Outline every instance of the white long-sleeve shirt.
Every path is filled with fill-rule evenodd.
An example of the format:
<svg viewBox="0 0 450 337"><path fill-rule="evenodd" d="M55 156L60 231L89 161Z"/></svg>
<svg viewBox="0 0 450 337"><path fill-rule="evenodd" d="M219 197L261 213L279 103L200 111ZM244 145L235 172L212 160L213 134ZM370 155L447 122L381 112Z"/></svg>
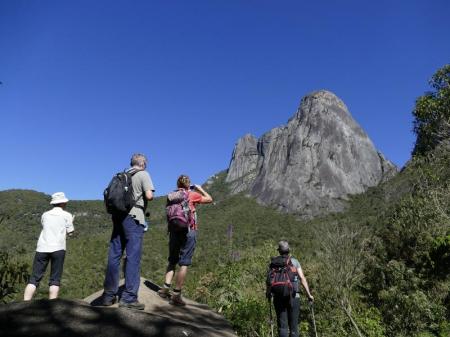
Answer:
<svg viewBox="0 0 450 337"><path fill-rule="evenodd" d="M54 252L60 250L66 250L66 234L74 231L73 222L73 216L69 212L65 211L60 207L54 207L53 209L43 213L41 218L42 230L37 245L36 252Z"/></svg>

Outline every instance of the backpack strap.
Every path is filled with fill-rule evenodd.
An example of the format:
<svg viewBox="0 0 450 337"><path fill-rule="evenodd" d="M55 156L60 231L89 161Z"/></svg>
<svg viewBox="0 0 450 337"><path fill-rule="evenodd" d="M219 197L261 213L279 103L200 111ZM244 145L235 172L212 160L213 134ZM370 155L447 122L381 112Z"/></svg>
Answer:
<svg viewBox="0 0 450 337"><path fill-rule="evenodd" d="M143 169L138 169L134 167L130 167L132 168L126 169L125 168L124 173L128 173L132 175L130 176L132 176L138 172L145 170Z"/></svg>
<svg viewBox="0 0 450 337"><path fill-rule="evenodd" d="M286 264L288 267L291 263L292 265L291 258L289 255L286 260Z"/></svg>

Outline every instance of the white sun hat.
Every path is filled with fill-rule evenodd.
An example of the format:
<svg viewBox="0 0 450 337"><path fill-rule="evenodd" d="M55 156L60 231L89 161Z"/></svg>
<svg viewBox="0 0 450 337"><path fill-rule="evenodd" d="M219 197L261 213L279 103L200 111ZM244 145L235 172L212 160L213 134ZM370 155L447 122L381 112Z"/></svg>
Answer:
<svg viewBox="0 0 450 337"><path fill-rule="evenodd" d="M70 200L68 199L67 199L64 193L65 192L57 192L53 194L52 195L52 199L50 203L51 204L57 204L66 203Z"/></svg>

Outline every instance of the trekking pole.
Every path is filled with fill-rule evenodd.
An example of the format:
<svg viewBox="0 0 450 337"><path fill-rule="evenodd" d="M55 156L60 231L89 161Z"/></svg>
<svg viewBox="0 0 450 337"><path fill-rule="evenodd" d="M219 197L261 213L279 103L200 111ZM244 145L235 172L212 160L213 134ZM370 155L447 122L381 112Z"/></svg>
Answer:
<svg viewBox="0 0 450 337"><path fill-rule="evenodd" d="M269 324L270 322L271 332L271 337L274 337L274 327L273 322L272 307L271 298L269 298L268 301L269 307L270 319Z"/></svg>
<svg viewBox="0 0 450 337"><path fill-rule="evenodd" d="M312 300L309 300L309 304L312 318L313 325L315 336L316 337L317 337L317 334L316 325L314 311L314 304Z"/></svg>

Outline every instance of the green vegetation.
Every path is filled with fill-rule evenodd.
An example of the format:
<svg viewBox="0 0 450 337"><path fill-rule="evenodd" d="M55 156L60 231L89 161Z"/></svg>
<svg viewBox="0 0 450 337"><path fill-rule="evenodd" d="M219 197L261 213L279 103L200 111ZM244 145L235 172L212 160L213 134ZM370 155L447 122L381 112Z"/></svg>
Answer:
<svg viewBox="0 0 450 337"><path fill-rule="evenodd" d="M370 285L369 293L373 298L373 304L380 308L391 335L406 336L415 336L426 329L431 335L438 335L444 322L448 321L450 310L450 267L449 261L450 253L449 239L450 229L450 173L448 169L450 162L450 148L446 146L438 148L427 156L415 159L404 174L413 174L417 180L411 192L405 195L390 208L389 212L381 219L373 247L373 261L368 270Z"/></svg>
<svg viewBox="0 0 450 337"><path fill-rule="evenodd" d="M264 295L266 269L270 256L276 254L276 242L283 238L290 240L294 255L300 260L316 300L315 309L317 328L320 336L417 337L450 335L450 222L450 145L442 128L448 121L448 97L449 69L447 65L434 76L432 85L437 91L419 99L415 111L415 129L418 136L414 157L398 175L363 194L352 197L345 212L305 221L261 205L242 194L229 196L224 171L210 179L206 187L215 199L215 203L199 207L200 228L198 246L186 286L186 296L207 304L227 317L241 336L270 336L269 307ZM77 235L69 240L61 296L71 298L82 298L102 288L111 224L101 202L72 201L67 210L75 214ZM0 192L0 250L8 252L8 262L14 256L13 265L31 264L40 226L40 215L49 208L49 196L31 191L12 190ZM162 284L168 250L163 197L150 202L151 227L144 239L142 276ZM310 334L309 311L303 296L300 328L304 335ZM45 287L41 287L39 297L47 296ZM15 289L21 291L26 284L22 281ZM426 103L439 109L425 109ZM20 291L14 299L21 299Z"/></svg>
<svg viewBox="0 0 450 337"><path fill-rule="evenodd" d="M437 71L431 79L430 84L434 90L425 94L417 99L415 108L413 114L415 118L414 125L414 130L417 135L416 146L415 144L414 154L422 155L431 150L443 141L448 141L450 137L450 63Z"/></svg>
<svg viewBox="0 0 450 337"><path fill-rule="evenodd" d="M27 264L21 263L13 260L9 254L5 252L0 252L0 302L4 303L9 301L8 300L11 296L19 291L18 285L25 281L28 275L27 271L29 267Z"/></svg>

